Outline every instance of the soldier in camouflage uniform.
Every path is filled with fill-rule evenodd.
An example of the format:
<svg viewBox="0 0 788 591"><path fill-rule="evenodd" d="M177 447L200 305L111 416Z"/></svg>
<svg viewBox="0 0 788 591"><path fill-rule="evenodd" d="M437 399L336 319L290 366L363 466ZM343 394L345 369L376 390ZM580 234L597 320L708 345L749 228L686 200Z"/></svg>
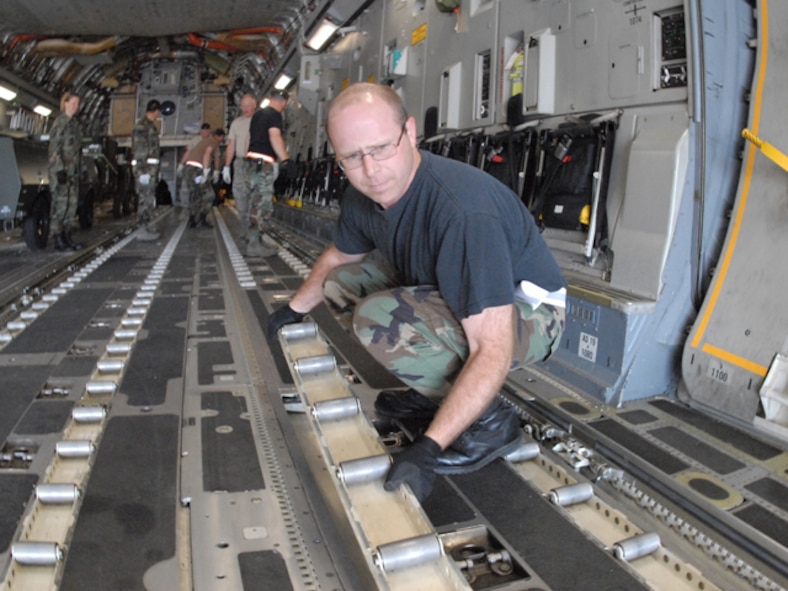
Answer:
<svg viewBox="0 0 788 591"><path fill-rule="evenodd" d="M155 205L155 196L159 173L160 162L159 132L154 122L159 116L161 107L158 100L153 99L148 102L145 115L135 124L132 133L132 160L135 182L135 186L139 200L138 207L138 220L141 226L137 233L137 240L150 241L159 239L159 234L150 224L153 209Z"/></svg>
<svg viewBox="0 0 788 591"><path fill-rule="evenodd" d="M337 158L351 185L343 196L332 245L323 253L288 305L276 310L269 319L268 335L273 338L281 326L298 321L325 298L336 311L348 318L358 339L379 362L411 388L405 392L381 392L375 404L377 414L397 419L427 419L424 433L395 457L383 487L391 491L406 483L421 501L430 494L436 474L458 474L476 470L520 447L523 438L518 415L498 394L510 370L547 358L558 347L565 319L566 281L529 212L514 192L480 169L418 149L416 125L394 90L384 85L358 83L341 92L329 109L326 128Z"/></svg>
<svg viewBox="0 0 788 591"><path fill-rule="evenodd" d="M51 224L55 250L61 251L68 249L79 250L83 247L72 240L70 231L71 221L76 213L78 203L82 131L75 114L79 111L80 97L67 91L61 98L61 114L56 118L50 131L48 166L49 187L52 195L51 214Z"/></svg>
<svg viewBox="0 0 788 591"><path fill-rule="evenodd" d="M197 143L190 151L185 163L184 180L190 191L190 208L189 227L194 228L198 226L205 228L213 227L206 219L215 198L215 193L211 183L212 179L218 182L222 160L220 152L220 145L224 138L226 132L222 129L217 129L210 133L208 137Z"/></svg>
<svg viewBox="0 0 788 591"><path fill-rule="evenodd" d="M254 211L254 225L247 236L246 252L247 256L273 256L278 252L278 248L263 243L263 237L269 219L273 212L274 182L280 173L280 164L286 174L292 174L293 163L290 159L282 132L283 124L282 112L286 107L289 96L286 91L276 91L269 96L270 104L264 108L256 111L252 116L249 127L248 149L245 156L245 179L246 185L243 192L249 196L250 212Z"/></svg>

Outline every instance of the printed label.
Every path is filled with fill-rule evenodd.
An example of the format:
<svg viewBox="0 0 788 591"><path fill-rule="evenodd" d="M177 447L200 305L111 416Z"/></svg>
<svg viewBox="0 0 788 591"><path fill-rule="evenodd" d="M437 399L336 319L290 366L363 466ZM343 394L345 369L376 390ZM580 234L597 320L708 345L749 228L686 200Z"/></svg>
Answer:
<svg viewBox="0 0 788 591"><path fill-rule="evenodd" d="M595 363L597 355L598 341L596 336L581 331L578 352L578 356L590 362Z"/></svg>
<svg viewBox="0 0 788 591"><path fill-rule="evenodd" d="M732 368L717 361L712 361L707 370L707 377L726 385L730 384L733 378L733 373Z"/></svg>

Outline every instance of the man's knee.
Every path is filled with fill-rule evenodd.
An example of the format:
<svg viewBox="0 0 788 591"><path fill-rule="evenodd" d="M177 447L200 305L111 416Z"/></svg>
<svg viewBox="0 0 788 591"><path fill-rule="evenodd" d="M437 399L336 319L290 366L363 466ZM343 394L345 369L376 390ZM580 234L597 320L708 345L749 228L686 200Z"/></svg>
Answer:
<svg viewBox="0 0 788 591"><path fill-rule="evenodd" d="M327 275L323 284L323 297L327 304L334 310L341 313L350 315L363 295L356 287L358 282L353 280L362 273L356 264L343 265L331 270Z"/></svg>

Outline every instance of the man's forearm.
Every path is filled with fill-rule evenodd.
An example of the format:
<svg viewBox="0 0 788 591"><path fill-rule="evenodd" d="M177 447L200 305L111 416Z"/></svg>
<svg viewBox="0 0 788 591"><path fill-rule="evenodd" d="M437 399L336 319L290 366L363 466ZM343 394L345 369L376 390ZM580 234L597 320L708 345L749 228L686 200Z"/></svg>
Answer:
<svg viewBox="0 0 788 591"><path fill-rule="evenodd" d="M231 166L235 153L235 141L236 140L232 139L228 141L226 150L225 159L225 166Z"/></svg>
<svg viewBox="0 0 788 591"><path fill-rule="evenodd" d="M500 366L500 358L488 355L478 355L469 358L449 393L442 403L436 415L425 434L445 449L482 414L495 398L505 379L509 368Z"/></svg>
<svg viewBox="0 0 788 591"><path fill-rule="evenodd" d="M468 340L470 353L466 362L425 434L445 449L482 414L495 398L506 378L511 366L514 346L514 319L513 305L486 309L483 313L462 322Z"/></svg>

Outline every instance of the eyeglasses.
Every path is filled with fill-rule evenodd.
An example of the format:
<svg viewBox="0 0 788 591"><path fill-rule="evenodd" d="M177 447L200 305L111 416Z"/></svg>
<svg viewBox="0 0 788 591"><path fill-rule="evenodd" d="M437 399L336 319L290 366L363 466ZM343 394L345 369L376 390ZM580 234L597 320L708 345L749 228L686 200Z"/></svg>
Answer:
<svg viewBox="0 0 788 591"><path fill-rule="evenodd" d="M400 135L396 143L386 144L376 146L367 152L357 152L349 155L338 160L339 167L345 171L357 169L363 165L364 156L368 156L377 161L382 161L392 158L396 153L404 135L406 128L406 121L402 126Z"/></svg>

